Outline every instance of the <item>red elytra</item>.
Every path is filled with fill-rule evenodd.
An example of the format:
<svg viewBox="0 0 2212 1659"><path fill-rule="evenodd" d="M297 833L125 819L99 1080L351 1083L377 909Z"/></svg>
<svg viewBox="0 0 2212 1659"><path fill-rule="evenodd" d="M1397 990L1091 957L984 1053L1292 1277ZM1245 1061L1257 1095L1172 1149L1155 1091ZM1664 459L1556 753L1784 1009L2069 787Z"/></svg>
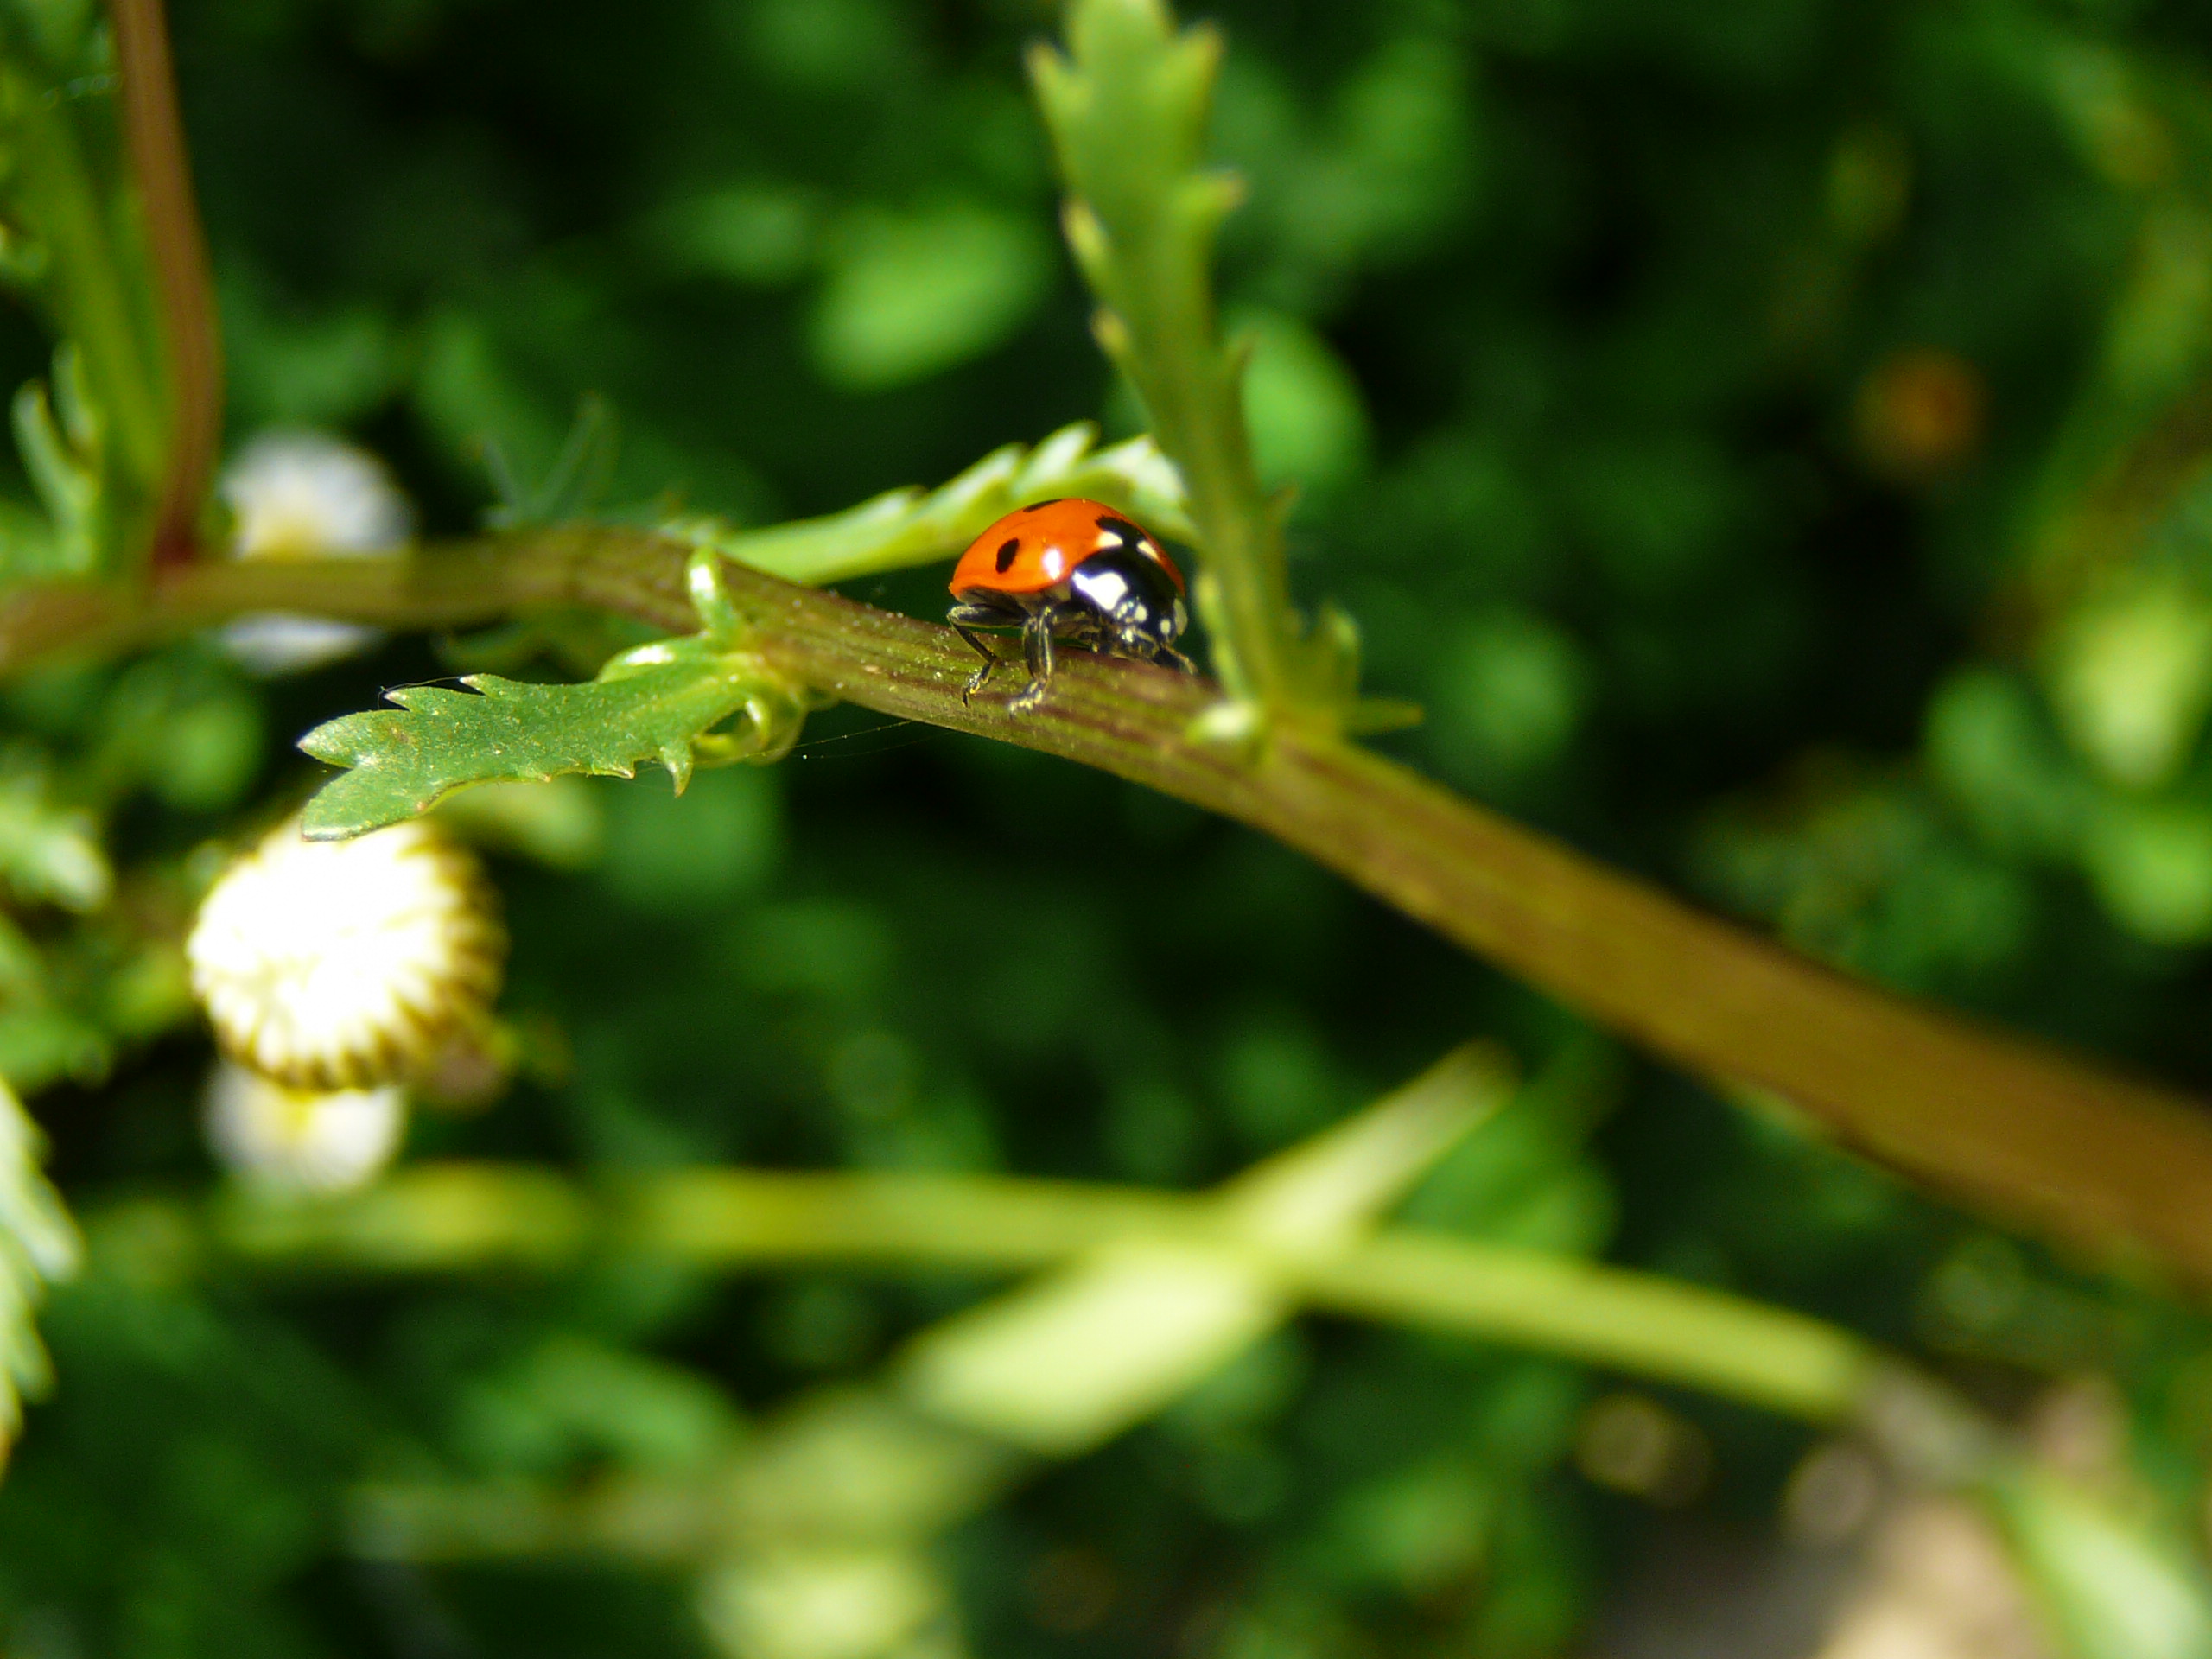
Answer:
<svg viewBox="0 0 2212 1659"><path fill-rule="evenodd" d="M1132 521L1105 505L1082 498L1063 498L1026 506L1000 519L976 538L956 565L949 589L957 598L976 591L1016 595L1039 593L1064 582L1084 561L1101 552L1135 551L1157 565L1171 577L1178 594L1186 591L1183 575L1154 537Z"/></svg>

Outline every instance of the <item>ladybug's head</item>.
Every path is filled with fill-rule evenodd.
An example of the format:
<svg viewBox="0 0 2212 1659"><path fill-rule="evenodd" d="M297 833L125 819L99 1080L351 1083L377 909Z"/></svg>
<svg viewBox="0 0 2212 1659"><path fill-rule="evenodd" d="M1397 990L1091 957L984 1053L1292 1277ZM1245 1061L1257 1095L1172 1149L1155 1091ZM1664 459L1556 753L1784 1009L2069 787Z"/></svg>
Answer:
<svg viewBox="0 0 2212 1659"><path fill-rule="evenodd" d="M1123 653L1150 658L1173 645L1188 626L1187 610L1181 591L1159 563L1126 544L1107 548L1084 561L1069 576L1070 594L1094 612Z"/></svg>

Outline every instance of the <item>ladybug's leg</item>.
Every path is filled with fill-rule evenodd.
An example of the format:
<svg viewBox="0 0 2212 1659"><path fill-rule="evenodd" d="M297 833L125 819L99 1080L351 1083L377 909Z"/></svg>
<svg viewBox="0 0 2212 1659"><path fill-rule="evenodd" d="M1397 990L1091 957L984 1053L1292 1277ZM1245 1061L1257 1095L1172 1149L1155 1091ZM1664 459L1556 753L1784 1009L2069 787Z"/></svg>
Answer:
<svg viewBox="0 0 2212 1659"><path fill-rule="evenodd" d="M1160 644L1154 660L1168 662L1185 673L1196 675L1198 671L1194 661L1179 650L1169 645Z"/></svg>
<svg viewBox="0 0 2212 1659"><path fill-rule="evenodd" d="M1018 611L1011 620L1001 607L964 601L952 607L947 618L950 624L981 658L983 663L963 689L963 703L988 682L999 659L990 642L975 632L976 627L1001 626L1021 615Z"/></svg>
<svg viewBox="0 0 2212 1659"><path fill-rule="evenodd" d="M1054 607L1047 606L1031 613L1025 622L1022 637L1026 660L1031 677L1029 683L1008 702L1009 712L1019 715L1032 711L1042 704L1054 667L1053 625L1058 620Z"/></svg>
<svg viewBox="0 0 2212 1659"><path fill-rule="evenodd" d="M982 664L971 677L963 689L963 701L964 705L976 691L982 688L988 680L998 662L996 653L983 638L964 624L956 621L951 624L955 630L982 658Z"/></svg>

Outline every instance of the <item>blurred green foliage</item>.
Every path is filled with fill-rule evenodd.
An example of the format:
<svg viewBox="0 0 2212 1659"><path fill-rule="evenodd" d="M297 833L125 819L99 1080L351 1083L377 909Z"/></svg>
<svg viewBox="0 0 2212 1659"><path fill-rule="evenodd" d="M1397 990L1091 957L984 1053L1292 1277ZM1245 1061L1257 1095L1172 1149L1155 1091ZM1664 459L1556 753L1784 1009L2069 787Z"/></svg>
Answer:
<svg viewBox="0 0 2212 1659"><path fill-rule="evenodd" d="M0 74L0 206L8 221L0 249L0 281L38 308L56 339L50 378L24 382L12 401L13 432L38 504L12 503L0 529L0 556L10 575L89 573L123 565L146 538L167 440L166 378L137 199L121 168L115 48L102 14L80 0L34 0L0 15L6 62Z"/></svg>
<svg viewBox="0 0 2212 1659"><path fill-rule="evenodd" d="M2212 14L2187 0L1946 7L1572 0L1224 1L1229 55L1211 139L1251 192L1222 232L1224 316L1252 345L1245 411L1266 481L1294 483L1294 582L1359 619L1370 686L1429 710L1393 747L1440 778L1856 970L2212 1090L2212 448L2203 381L2212 343ZM1806 1433L1686 1395L1624 1418L1574 1367L1425 1335L1306 1321L1263 1331L1197 1391L1088 1458L1046 1469L940 1539L910 1517L965 1513L1010 1477L977 1440L918 1422L863 1379L979 1290L963 1279L804 1274L743 1283L613 1255L556 1273L395 1283L184 1268L156 1210L120 1211L43 1324L60 1377L0 1486L0 1649L11 1656L755 1654L1155 1653L1240 1659L1592 1651L1673 1535L1768 1538ZM1271 844L1115 782L1003 747L833 713L780 767L702 772L679 803L661 778L454 797L448 821L493 854L516 946L505 1014L529 1063L489 1111L419 1118L414 1154L541 1160L597 1179L696 1162L1033 1173L1194 1187L1314 1135L1476 1032L1512 1047L1531 1079L1510 1107L1448 1151L1402 1211L1411 1223L1783 1300L1915 1353L2004 1412L2081 1373L2111 1377L2126 1407L2136 1505L2201 1551L2212 1426L2212 1327L2155 1288L1998 1235L1814 1141L1779 1104L1731 1105L1653 1069ZM225 316L234 431L323 425L387 456L441 532L574 512L715 514L744 529L831 512L1088 418L1134 436L1135 401L1093 348L1020 56L1054 19L1033 0L175 0L176 53ZM178 937L222 853L306 793L291 738L396 686L464 671L563 680L633 640L547 625L256 682L207 641L23 679L0 694L0 1074L35 1100L63 1191L80 1204L213 1186ZM0 326L26 441L0 533L12 573L90 568L115 543L70 516L88 472L144 448L143 376L96 354L146 325L57 314L39 283L65 257L121 270L129 250L64 247L22 192L35 143L109 143L103 48L84 8L14 0L0 44L67 96L0 83L0 262L34 303ZM2007 1515L2083 1652L2195 1651L2183 1569L2114 1545L2102 1520L2024 1485ZM693 1528L706 1491L819 1510L801 1543L715 1556ZM1610 1477L1598 1424L1662 1421L1703 1448L1691 1489ZM933 576L836 572L857 596L932 613ZM606 398L620 442L568 444L584 396ZM2147 1636L2096 1590L2140 1573Z"/></svg>

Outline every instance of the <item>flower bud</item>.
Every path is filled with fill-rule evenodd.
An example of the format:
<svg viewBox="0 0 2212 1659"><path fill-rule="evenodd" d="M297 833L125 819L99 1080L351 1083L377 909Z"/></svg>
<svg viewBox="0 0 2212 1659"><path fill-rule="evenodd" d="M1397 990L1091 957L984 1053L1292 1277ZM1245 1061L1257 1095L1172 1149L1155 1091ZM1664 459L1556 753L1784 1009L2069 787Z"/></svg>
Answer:
<svg viewBox="0 0 2212 1659"><path fill-rule="evenodd" d="M499 987L505 944L488 885L474 857L428 823L418 819L345 842L308 842L291 819L235 861L207 893L187 947L194 985L225 1054L290 1089L365 1089L406 1079L430 1064L449 1039L482 1026Z"/></svg>

